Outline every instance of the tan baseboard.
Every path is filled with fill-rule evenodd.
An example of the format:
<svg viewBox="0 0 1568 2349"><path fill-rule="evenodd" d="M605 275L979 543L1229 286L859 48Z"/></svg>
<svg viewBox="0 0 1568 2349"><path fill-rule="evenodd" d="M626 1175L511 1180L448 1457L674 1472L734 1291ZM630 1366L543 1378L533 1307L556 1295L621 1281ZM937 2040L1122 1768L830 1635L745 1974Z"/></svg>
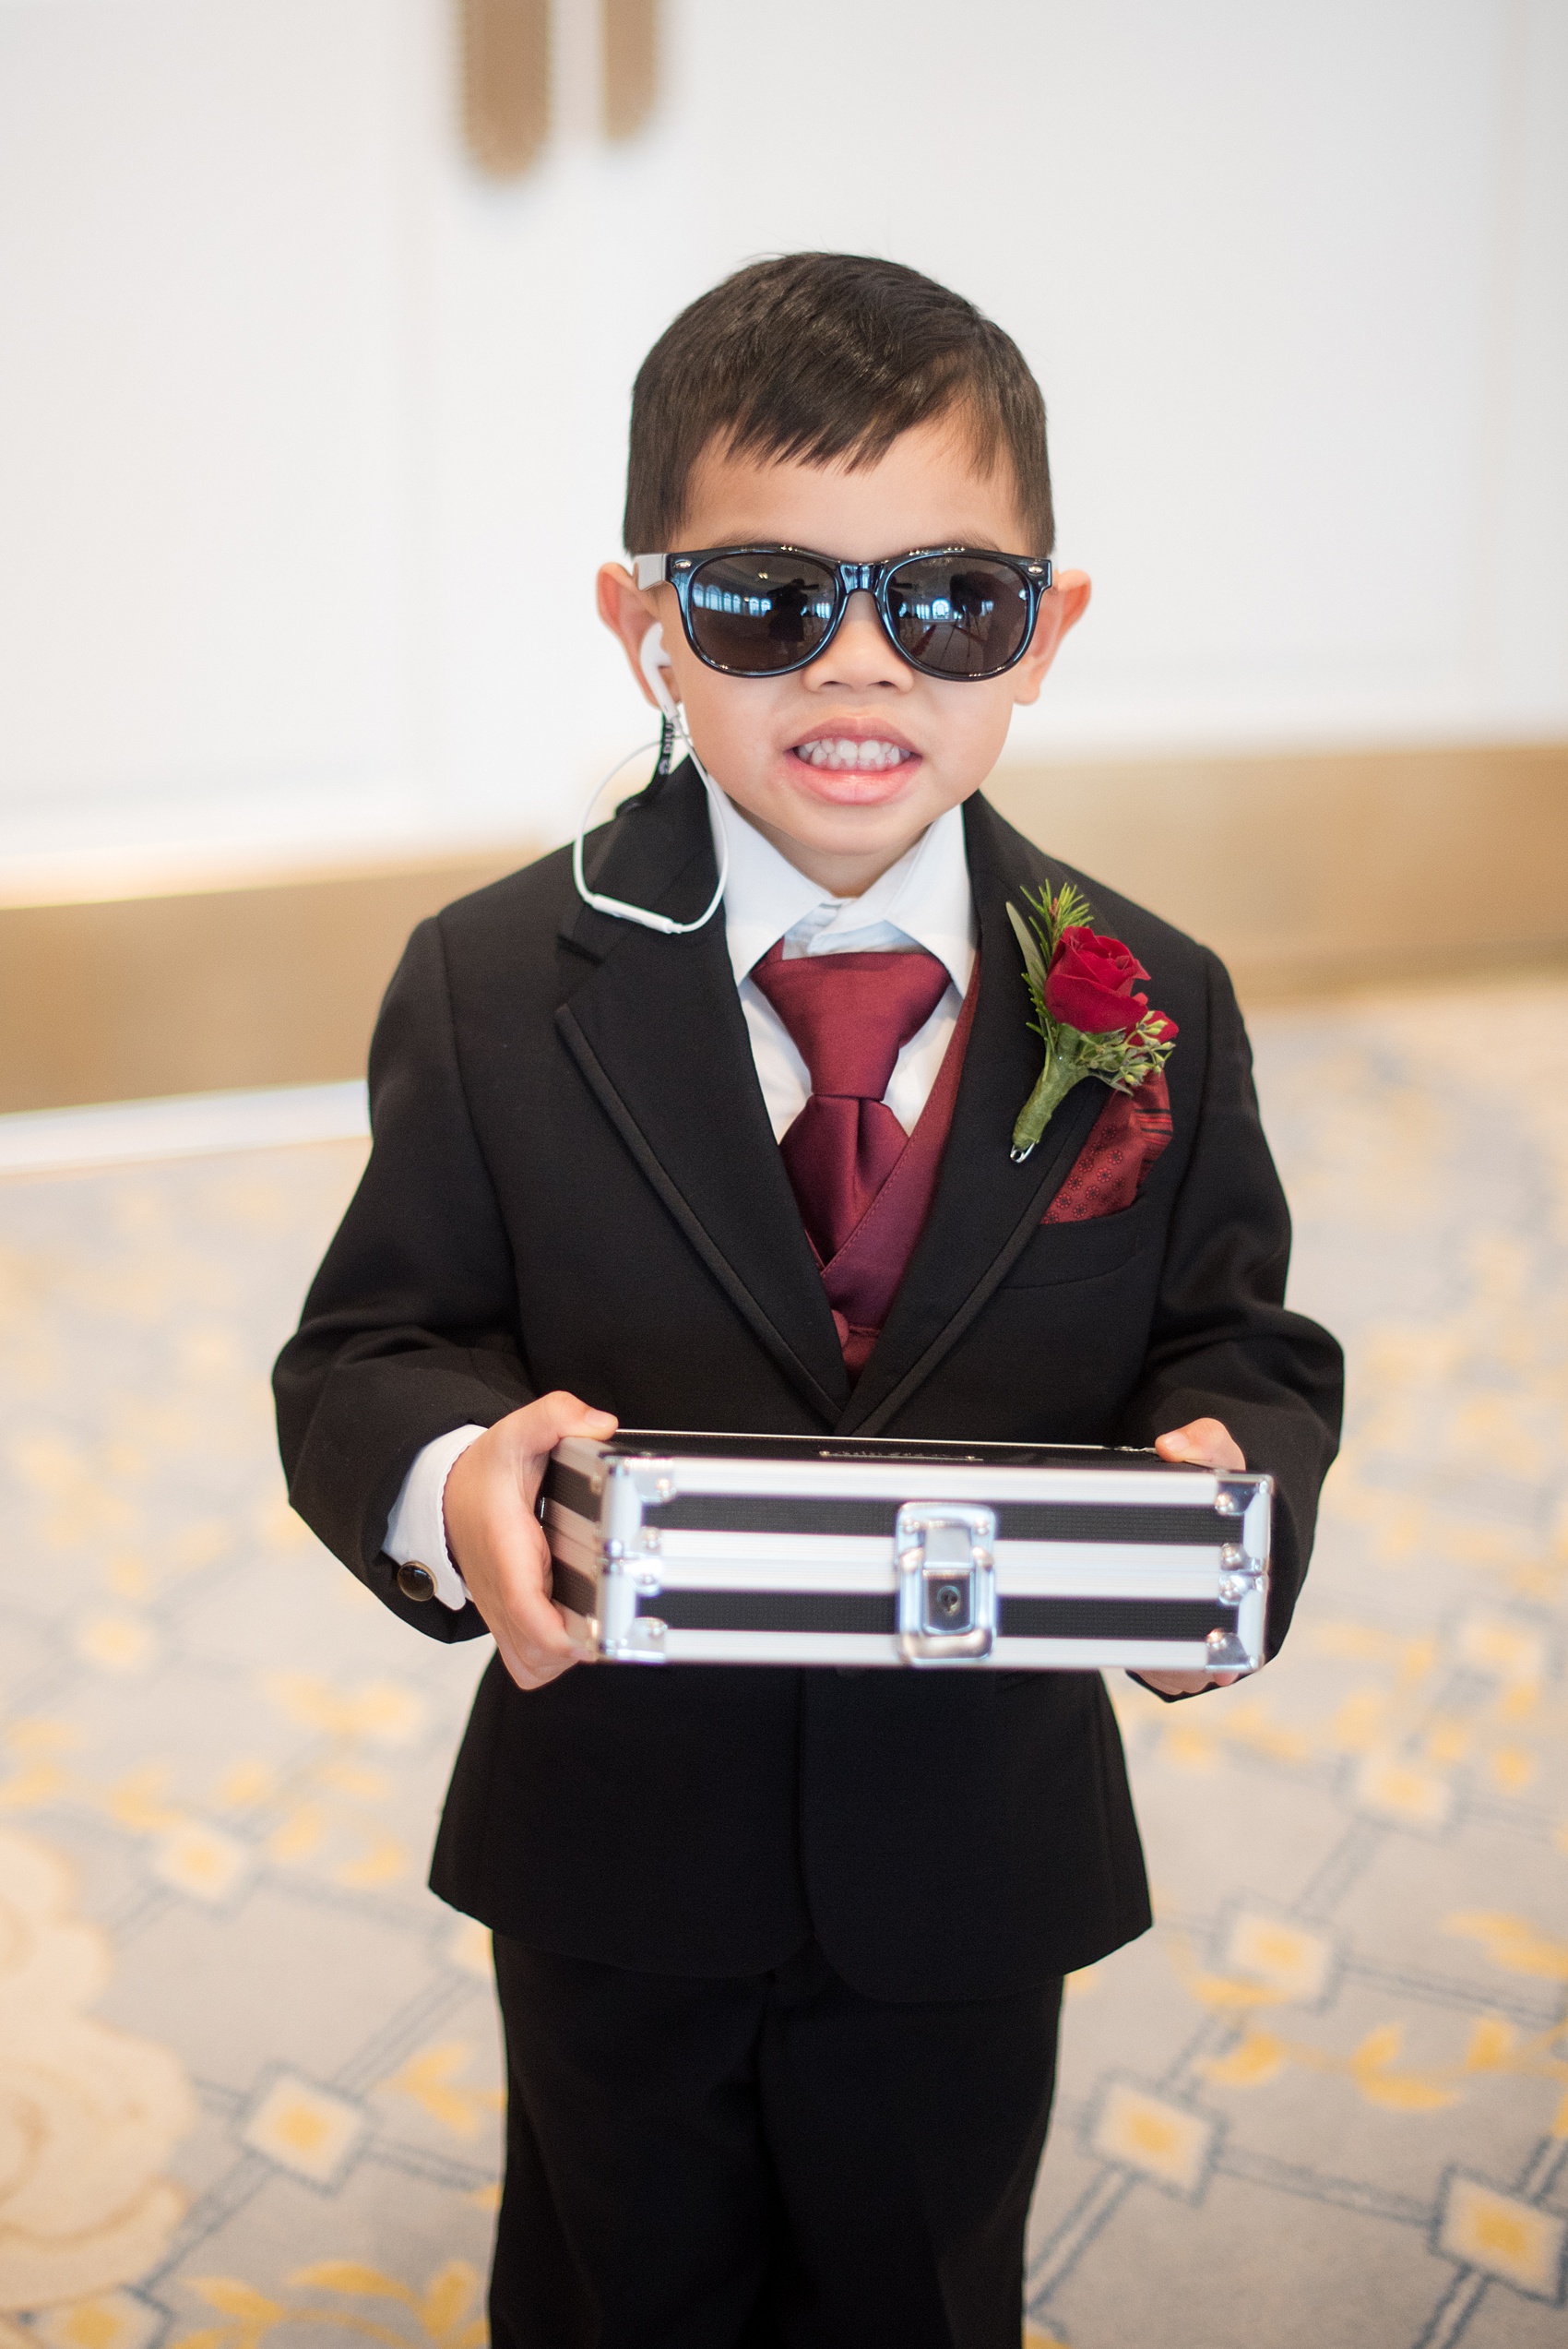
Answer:
<svg viewBox="0 0 1568 2349"><path fill-rule="evenodd" d="M0 908L0 1112L229 1089L328 1081L362 1074L375 1010L410 929L442 905L526 861L529 849L274 885L99 902Z"/></svg>
<svg viewBox="0 0 1568 2349"><path fill-rule="evenodd" d="M1212 944L1231 967L1245 1002L1396 981L1461 977L1568 957L1568 745L1259 757L1065 763L998 774L990 793L1006 815L1043 845ZM343 1079L361 1073L375 1008L410 927L430 912L527 859L518 849L280 884L149 898L0 910L0 1111Z"/></svg>
<svg viewBox="0 0 1568 2349"><path fill-rule="evenodd" d="M1244 1002L1410 979L1428 980L1550 960L1568 953L1568 745L1462 747L1280 757L1064 764L998 774L989 793L1010 819L1041 844L1213 946L1230 967Z"/></svg>

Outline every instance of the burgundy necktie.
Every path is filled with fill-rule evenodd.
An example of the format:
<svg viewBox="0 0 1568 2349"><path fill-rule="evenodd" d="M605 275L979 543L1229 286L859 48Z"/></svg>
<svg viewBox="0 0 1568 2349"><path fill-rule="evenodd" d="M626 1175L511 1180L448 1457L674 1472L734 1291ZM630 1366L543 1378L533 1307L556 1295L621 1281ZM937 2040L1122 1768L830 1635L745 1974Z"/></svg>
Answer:
<svg viewBox="0 0 1568 2349"><path fill-rule="evenodd" d="M809 1234L825 1266L837 1255L866 1212L907 1147L909 1137L884 1100L899 1052L930 1019L950 984L946 966L924 950L829 953L784 960L781 941L754 967L751 976L777 1011L808 1067L813 1089L805 1107L781 1139L781 1153Z"/></svg>

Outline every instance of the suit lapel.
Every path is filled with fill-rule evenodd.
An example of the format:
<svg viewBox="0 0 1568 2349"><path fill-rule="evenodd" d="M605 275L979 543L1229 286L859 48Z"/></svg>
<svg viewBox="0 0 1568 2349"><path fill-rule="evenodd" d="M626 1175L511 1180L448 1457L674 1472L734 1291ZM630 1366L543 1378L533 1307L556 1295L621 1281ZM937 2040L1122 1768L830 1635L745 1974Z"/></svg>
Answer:
<svg viewBox="0 0 1568 2349"><path fill-rule="evenodd" d="M966 840L980 936L980 981L975 1020L932 1208L875 1348L838 1424L838 1433L875 1434L885 1427L968 1328L1021 1253L1074 1163L1104 1102L1103 1087L1089 1080L1076 1087L1051 1119L1040 1146L1021 1167L1009 1155L1012 1127L1039 1071L1042 1045L1028 1026L1030 1012L1018 951L1004 912L1008 898L1053 879L1051 865L976 795L966 805Z"/></svg>
<svg viewBox="0 0 1568 2349"><path fill-rule="evenodd" d="M582 906L563 928L564 942L598 966L556 1010L557 1026L568 1049L625 1144L695 1249L817 1414L830 1425L842 1410L849 1386L832 1316L768 1119L726 948L722 912L690 937L666 937ZM711 892L716 872L701 784L688 767L673 776L655 799L624 808L611 827L591 880L596 890L685 919L695 918Z"/></svg>

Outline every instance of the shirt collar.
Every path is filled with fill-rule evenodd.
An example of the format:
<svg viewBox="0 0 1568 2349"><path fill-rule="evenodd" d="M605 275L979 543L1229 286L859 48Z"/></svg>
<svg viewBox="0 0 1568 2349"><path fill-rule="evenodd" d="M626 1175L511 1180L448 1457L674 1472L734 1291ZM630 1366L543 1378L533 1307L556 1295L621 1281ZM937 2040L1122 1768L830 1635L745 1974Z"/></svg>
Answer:
<svg viewBox="0 0 1568 2349"><path fill-rule="evenodd" d="M728 948L737 985L776 942L811 916L819 915L807 949L810 953L885 948L902 938L927 950L944 964L960 996L968 990L978 944L961 805L944 812L899 860L858 899L836 900L790 864L726 798L723 814L730 860L724 900ZM709 801L710 822L719 820Z"/></svg>

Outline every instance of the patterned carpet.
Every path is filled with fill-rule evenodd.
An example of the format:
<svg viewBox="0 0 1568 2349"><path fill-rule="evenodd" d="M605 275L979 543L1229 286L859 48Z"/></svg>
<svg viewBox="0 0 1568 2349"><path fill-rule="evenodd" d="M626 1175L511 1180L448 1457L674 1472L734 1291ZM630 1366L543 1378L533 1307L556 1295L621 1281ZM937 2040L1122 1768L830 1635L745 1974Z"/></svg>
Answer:
<svg viewBox="0 0 1568 2349"><path fill-rule="evenodd" d="M1256 1023L1264 1103L1299 1219L1295 1298L1347 1337L1353 1373L1350 1442L1331 1483L1317 1564L1288 1655L1253 1685L1174 1710L1119 1688L1161 1921L1156 1933L1071 1985L1061 2103L1031 2229L1031 2340L1083 2349L1543 2349L1562 2343L1568 2217L1568 1714L1562 1644L1568 1611L1568 986L1559 983L1269 1015ZM284 2349L304 2329L414 2349L477 2349L498 2151L497 2048L483 1938L421 1889L445 1772L482 1651L431 1647L388 1619L288 1516L274 1460L264 1373L361 1162L358 1145L335 1143L0 1183L0 1385L6 1526L0 1780L0 2343L73 2349Z"/></svg>

